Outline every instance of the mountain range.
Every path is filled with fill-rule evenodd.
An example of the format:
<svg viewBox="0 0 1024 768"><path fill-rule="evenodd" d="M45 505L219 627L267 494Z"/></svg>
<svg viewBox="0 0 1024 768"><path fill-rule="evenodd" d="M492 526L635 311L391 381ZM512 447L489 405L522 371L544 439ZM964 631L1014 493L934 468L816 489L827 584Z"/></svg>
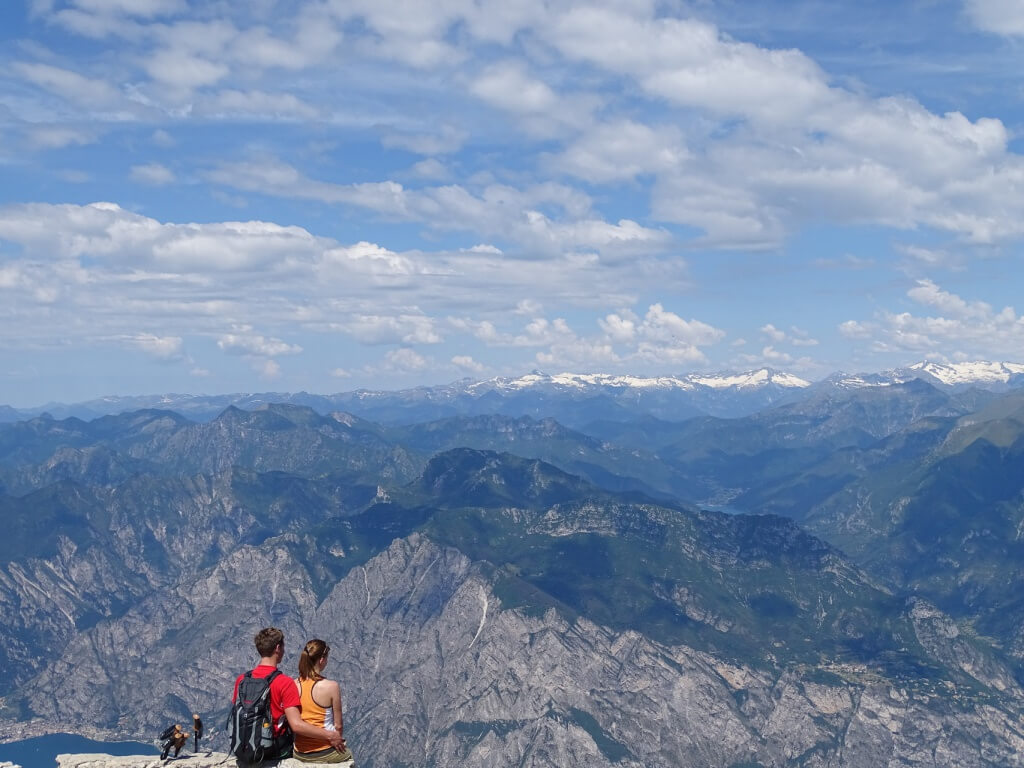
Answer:
<svg viewBox="0 0 1024 768"><path fill-rule="evenodd" d="M477 381L466 379L449 384L394 391L358 390L330 395L302 393L241 393L222 395L184 395L112 396L74 404L52 403L30 409L0 405L0 423L18 421L47 413L56 418L76 417L86 419L145 409L169 410L199 421L213 419L229 406L250 410L273 402L307 406L323 414L342 411L381 423L415 423L455 416L496 414L539 418L552 417L569 426L582 427L596 420L623 422L645 415L676 422L697 415L732 417L749 414L771 406L799 400L811 393L891 385L921 379L942 390L980 389L987 391L1003 391L1024 385L1024 363L980 362L949 364L922 362L879 373L852 375L837 373L814 384L794 375L765 368L747 372L650 377L596 374L545 374L537 372L519 377Z"/></svg>
<svg viewBox="0 0 1024 768"><path fill-rule="evenodd" d="M89 418L47 412L0 426L0 624L0 738L62 728L110 738L152 738L171 720L202 711L219 746L231 677L254 662L250 636L266 623L284 627L293 652L309 636L323 636L333 647L330 673L343 682L348 742L365 765L822 766L1024 766L1024 567L1024 390L1012 365L967 368L916 367L884 376L837 376L813 385L745 378L749 386L789 388L729 417L705 411L671 419L654 393L708 393L700 382L644 384L601 377L531 377L476 386L374 394L360 414L315 404L227 402L212 417L200 408L127 410ZM652 396L635 409L628 402L642 388Z"/></svg>

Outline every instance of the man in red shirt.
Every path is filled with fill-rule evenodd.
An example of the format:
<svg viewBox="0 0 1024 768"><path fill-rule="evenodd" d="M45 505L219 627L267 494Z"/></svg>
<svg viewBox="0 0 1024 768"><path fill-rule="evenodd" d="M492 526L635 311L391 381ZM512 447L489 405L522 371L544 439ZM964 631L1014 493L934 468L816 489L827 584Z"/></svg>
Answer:
<svg viewBox="0 0 1024 768"><path fill-rule="evenodd" d="M274 736L278 736L288 728L295 734L300 734L328 742L340 751L345 747L340 733L311 725L302 720L300 698L294 679L284 674L280 674L270 683L270 705ZM259 631L254 638L255 647L260 656L260 663L252 671L253 678L265 678L271 675L282 661L284 654L284 633L275 627L267 627ZM232 702L237 698L239 684L244 677L244 673L235 680Z"/></svg>

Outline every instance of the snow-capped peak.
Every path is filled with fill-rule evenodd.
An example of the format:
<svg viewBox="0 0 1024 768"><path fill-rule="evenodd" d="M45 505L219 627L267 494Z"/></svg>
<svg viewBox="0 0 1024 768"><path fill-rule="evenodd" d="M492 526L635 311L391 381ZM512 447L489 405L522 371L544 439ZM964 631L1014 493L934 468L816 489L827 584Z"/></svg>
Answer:
<svg viewBox="0 0 1024 768"><path fill-rule="evenodd" d="M690 381L710 388L721 389L733 388L742 389L756 388L770 384L787 388L804 388L809 387L810 383L794 375L763 368L753 371L737 374L693 375L687 377Z"/></svg>
<svg viewBox="0 0 1024 768"><path fill-rule="evenodd" d="M786 388L807 388L810 383L793 375L765 368L738 374L691 374L683 376L665 376L649 377L595 373L587 374L566 372L552 375L536 372L515 378L496 378L470 385L471 390L497 389L506 391L523 390L544 386L567 390L575 389L582 391L590 389L603 388L649 390L680 390L691 391L699 388L718 389L754 389L770 385Z"/></svg>
<svg viewBox="0 0 1024 768"><path fill-rule="evenodd" d="M924 373L948 386L952 386L979 383L1007 383L1013 375L1024 374L1024 364L1001 362L978 361L974 362L946 364L923 361L908 366L908 370Z"/></svg>

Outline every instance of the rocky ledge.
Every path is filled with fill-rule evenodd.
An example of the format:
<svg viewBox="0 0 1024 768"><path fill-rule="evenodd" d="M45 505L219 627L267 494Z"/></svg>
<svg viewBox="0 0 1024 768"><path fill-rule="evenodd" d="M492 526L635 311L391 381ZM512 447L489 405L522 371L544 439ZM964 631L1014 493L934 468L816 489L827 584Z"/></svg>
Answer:
<svg viewBox="0 0 1024 768"><path fill-rule="evenodd" d="M222 768L226 766L234 766L234 759L225 753L217 752L205 752L197 754L185 754L165 760L153 755L115 756L100 753L86 754L62 754L57 756L57 768L164 768ZM294 759L288 759L276 764L281 768L305 768L306 764ZM0 762L0 768L22 768L12 763ZM341 764L341 768L353 768L351 763Z"/></svg>

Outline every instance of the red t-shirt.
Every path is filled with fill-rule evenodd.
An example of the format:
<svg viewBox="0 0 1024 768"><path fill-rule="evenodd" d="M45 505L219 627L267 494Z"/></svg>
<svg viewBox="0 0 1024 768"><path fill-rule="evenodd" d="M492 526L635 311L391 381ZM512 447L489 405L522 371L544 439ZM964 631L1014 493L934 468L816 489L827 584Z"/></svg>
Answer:
<svg viewBox="0 0 1024 768"><path fill-rule="evenodd" d="M270 702L275 736L279 733L284 722L284 710L290 707L301 707L301 701L294 679L283 673L273 680L270 685ZM268 665L259 665L252 670L253 678L266 678L278 668ZM232 703L237 697L238 687L245 674L241 674L236 679L232 697Z"/></svg>

